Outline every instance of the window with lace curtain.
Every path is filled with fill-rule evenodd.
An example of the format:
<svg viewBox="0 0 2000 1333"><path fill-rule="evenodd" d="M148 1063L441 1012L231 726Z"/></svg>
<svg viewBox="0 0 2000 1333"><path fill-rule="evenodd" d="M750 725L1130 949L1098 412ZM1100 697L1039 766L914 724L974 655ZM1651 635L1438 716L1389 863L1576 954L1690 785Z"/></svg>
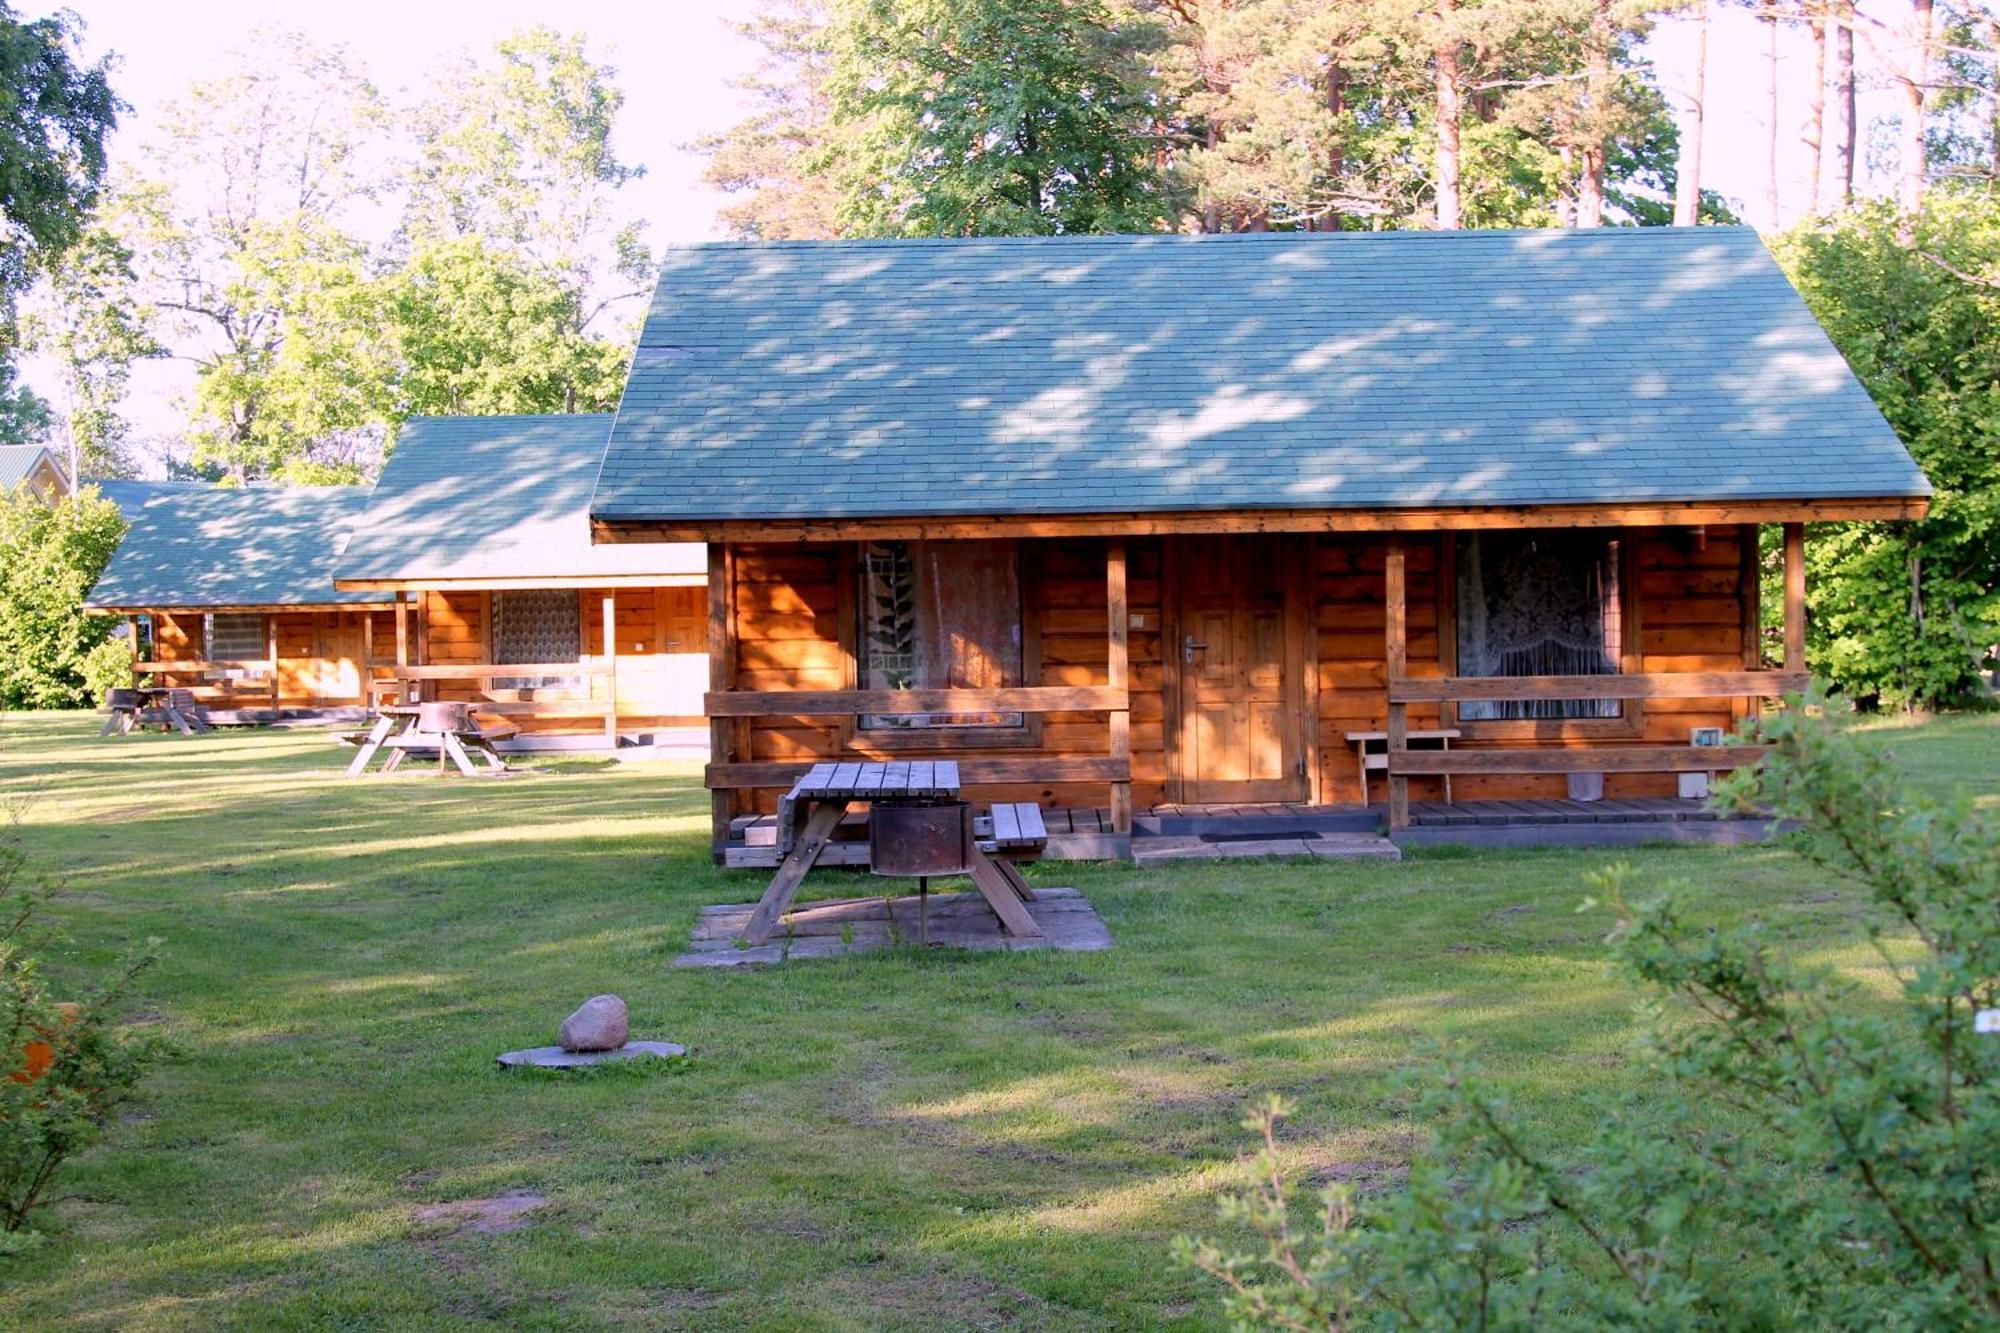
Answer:
<svg viewBox="0 0 2000 1333"><path fill-rule="evenodd" d="M1008 541L872 542L861 550L858 593L861 688L870 690L989 689L1021 685L1023 676L1022 608L1019 548ZM860 721L864 730L907 731L941 728L1019 728L1025 724L1019 712L865 715Z"/></svg>
<svg viewBox="0 0 2000 1333"><path fill-rule="evenodd" d="M208 661L263 661L269 650L265 617L259 614L215 613L204 617L205 656Z"/></svg>
<svg viewBox="0 0 2000 1333"><path fill-rule="evenodd" d="M1457 546L1457 675L1494 677L1618 674L1625 652L1619 538L1590 531L1556 532L1488 532L1461 534ZM1531 701L1461 701L1456 708L1461 721L1620 718L1623 706L1616 700L1571 699Z"/></svg>

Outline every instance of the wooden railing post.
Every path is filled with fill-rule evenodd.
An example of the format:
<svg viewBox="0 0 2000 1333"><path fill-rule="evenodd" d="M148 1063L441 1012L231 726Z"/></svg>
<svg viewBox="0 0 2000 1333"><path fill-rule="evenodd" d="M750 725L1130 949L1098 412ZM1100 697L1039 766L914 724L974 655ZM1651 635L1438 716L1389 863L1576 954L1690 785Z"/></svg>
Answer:
<svg viewBox="0 0 2000 1333"><path fill-rule="evenodd" d="M395 612L396 661L397 670L395 694L397 703L411 702L407 696L408 684L402 673L410 664L409 656L408 593L399 590L396 595Z"/></svg>
<svg viewBox="0 0 2000 1333"><path fill-rule="evenodd" d="M1390 828L1397 831L1408 826L1408 778L1401 767L1408 748L1407 704L1397 698L1395 687L1407 674L1406 601L1406 550L1400 535L1389 541L1385 571L1385 674L1388 684L1387 746Z"/></svg>
<svg viewBox="0 0 2000 1333"><path fill-rule="evenodd" d="M128 632L130 653L132 685L136 688L140 683L142 676L139 666L142 659L139 630L140 616L131 614L128 618Z"/></svg>
<svg viewBox="0 0 2000 1333"><path fill-rule="evenodd" d="M281 701L279 670L278 619L277 615L267 615L267 655L269 670L269 704L274 714L279 712Z"/></svg>
<svg viewBox="0 0 2000 1333"><path fill-rule="evenodd" d="M615 592L607 591L602 599L603 649L606 656L607 684L606 740L609 748L616 751L618 742L618 703Z"/></svg>
<svg viewBox="0 0 2000 1333"><path fill-rule="evenodd" d="M1106 566L1108 653L1108 684L1113 689L1129 691L1129 613L1126 544L1116 538L1107 544ZM1131 750L1129 693L1125 703L1109 712L1109 756L1114 762L1123 761L1129 766ZM1131 781L1128 777L1110 784L1113 833L1130 834L1132 825Z"/></svg>
<svg viewBox="0 0 2000 1333"><path fill-rule="evenodd" d="M1788 672L1803 672L1805 668L1805 648L1806 634L1805 611L1806 581L1804 559L1804 525L1794 522L1783 525L1784 583L1784 669Z"/></svg>
<svg viewBox="0 0 2000 1333"><path fill-rule="evenodd" d="M726 543L708 544L708 603L707 630L710 676L709 681L711 692L733 691L737 686L737 653L732 614L734 591L732 585L733 561ZM732 820L736 811L736 790L719 784L711 789L712 819L712 846L718 859L730 837ZM733 718L710 714L710 765L732 764L738 761L733 741L736 730Z"/></svg>

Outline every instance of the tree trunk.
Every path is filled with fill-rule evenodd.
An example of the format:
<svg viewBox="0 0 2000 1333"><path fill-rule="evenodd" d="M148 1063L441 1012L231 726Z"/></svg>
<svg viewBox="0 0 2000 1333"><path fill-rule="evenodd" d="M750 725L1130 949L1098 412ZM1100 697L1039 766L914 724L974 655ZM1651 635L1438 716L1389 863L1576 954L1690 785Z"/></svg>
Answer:
<svg viewBox="0 0 2000 1333"><path fill-rule="evenodd" d="M1854 41L1855 8L1852 0L1843 0L1834 9L1835 27L1833 35L1833 68L1832 79L1835 102L1834 124L1836 136L1833 157L1840 206L1844 208L1852 202L1854 190L1857 124Z"/></svg>
<svg viewBox="0 0 2000 1333"><path fill-rule="evenodd" d="M1605 162L1612 92L1611 58L1614 36L1611 30L1610 0L1597 0L1592 19L1586 71L1587 110L1584 118L1576 222L1577 227L1594 228L1603 224Z"/></svg>
<svg viewBox="0 0 2000 1333"><path fill-rule="evenodd" d="M1435 50L1436 142L1436 226L1440 229L1458 229L1462 224L1460 189L1460 122L1462 102L1457 39L1452 17L1456 0L1438 0L1436 14L1442 30L1441 39Z"/></svg>
<svg viewBox="0 0 2000 1333"><path fill-rule="evenodd" d="M1826 103L1825 90L1828 48L1827 14L1823 8L1816 3L1809 16L1813 46L1813 70L1808 92L1808 108L1802 139L1806 151L1808 172L1806 194L1807 210L1814 215L1821 211L1820 190Z"/></svg>
<svg viewBox="0 0 2000 1333"><path fill-rule="evenodd" d="M1344 142L1340 135L1340 123L1345 114L1344 92L1347 82L1346 72L1340 64L1330 61L1326 78L1325 104L1330 118L1334 123L1334 134L1328 155L1327 172L1332 189L1337 192L1341 189L1345 171ZM1337 207L1330 208L1313 222L1313 229L1323 231L1338 231L1342 229L1342 217Z"/></svg>
<svg viewBox="0 0 2000 1333"><path fill-rule="evenodd" d="M1912 0L1911 49L1906 59L1906 68L1896 76L1903 89L1905 106L1902 120L1898 199L1899 205L1906 214L1914 214L1922 205L1928 169L1925 136L1925 113L1927 102L1934 0Z"/></svg>
<svg viewBox="0 0 2000 1333"><path fill-rule="evenodd" d="M1696 12L1696 45L1688 95L1689 114L1681 129L1677 155L1674 224L1678 226L1692 226L1697 224L1699 217L1701 166L1705 118L1705 87L1710 8L1708 0L1698 0Z"/></svg>
<svg viewBox="0 0 2000 1333"><path fill-rule="evenodd" d="M1766 62L1768 103L1767 119L1765 211L1769 228L1774 232L1782 226L1778 167L1779 159L1779 117L1780 95L1779 54L1779 27L1776 7L1767 3L1760 15L1767 28Z"/></svg>

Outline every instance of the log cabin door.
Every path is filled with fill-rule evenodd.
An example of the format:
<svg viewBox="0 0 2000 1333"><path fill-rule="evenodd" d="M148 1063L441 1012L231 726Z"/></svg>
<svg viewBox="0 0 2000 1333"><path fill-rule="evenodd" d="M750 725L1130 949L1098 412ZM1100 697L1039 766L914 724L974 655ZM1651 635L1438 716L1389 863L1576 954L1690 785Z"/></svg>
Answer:
<svg viewBox="0 0 2000 1333"><path fill-rule="evenodd" d="M1180 773L1183 799L1193 804L1305 800L1308 782L1302 760L1304 588L1292 586L1309 573L1290 538L1262 535L1185 536L1177 553L1180 640L1174 659L1180 668Z"/></svg>

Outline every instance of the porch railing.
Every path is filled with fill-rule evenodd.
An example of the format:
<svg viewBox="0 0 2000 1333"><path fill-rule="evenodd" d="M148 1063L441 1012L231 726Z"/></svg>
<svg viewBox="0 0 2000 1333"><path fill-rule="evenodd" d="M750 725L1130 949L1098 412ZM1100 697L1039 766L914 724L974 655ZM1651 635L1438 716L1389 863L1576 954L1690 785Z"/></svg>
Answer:
<svg viewBox="0 0 2000 1333"><path fill-rule="evenodd" d="M493 680L520 677L554 676L606 681L604 692L587 697L540 700L475 700L476 711L502 717L561 718L603 718L608 744L616 746L618 701L615 659L555 663L458 664L392 665L387 676L369 682L371 701L409 703L435 694L438 683L466 683L477 689L489 688Z"/></svg>

